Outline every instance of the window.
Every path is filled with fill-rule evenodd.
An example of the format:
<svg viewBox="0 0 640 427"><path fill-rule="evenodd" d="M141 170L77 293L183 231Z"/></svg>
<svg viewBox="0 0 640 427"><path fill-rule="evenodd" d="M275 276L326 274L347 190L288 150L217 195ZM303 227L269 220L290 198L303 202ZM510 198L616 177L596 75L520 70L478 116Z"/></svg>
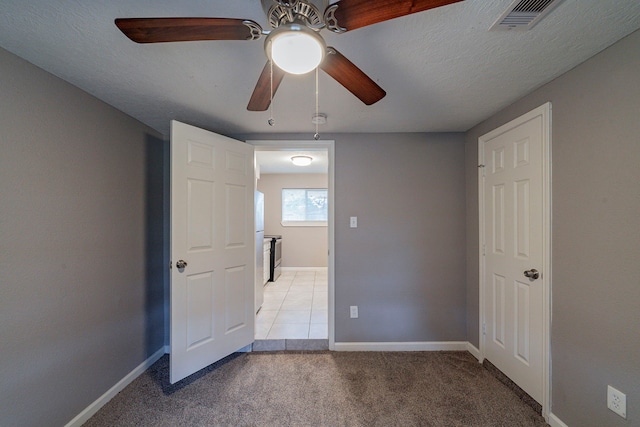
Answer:
<svg viewBox="0 0 640 427"><path fill-rule="evenodd" d="M326 226L328 218L328 195L327 189L282 189L282 226Z"/></svg>

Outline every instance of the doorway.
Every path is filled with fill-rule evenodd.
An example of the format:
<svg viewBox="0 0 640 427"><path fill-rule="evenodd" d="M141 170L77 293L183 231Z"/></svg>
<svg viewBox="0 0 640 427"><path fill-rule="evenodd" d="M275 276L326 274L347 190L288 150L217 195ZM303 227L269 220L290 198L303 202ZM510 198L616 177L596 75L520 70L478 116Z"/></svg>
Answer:
<svg viewBox="0 0 640 427"><path fill-rule="evenodd" d="M256 341L275 340L282 342L290 340L324 340L332 349L334 340L333 319L334 296L333 287L333 197L334 180L333 167L334 141L262 141L246 141L254 146L256 154L256 190L264 191L265 209L265 235L282 236L282 266L280 275L267 282L264 288L264 302L256 317ZM304 193L318 201L318 193L325 191L327 204L326 209L326 221L287 222L282 216L282 200L287 190ZM284 169L264 165L270 159L291 164L290 158L297 155L309 155L316 164L325 165L302 173L301 167L282 165Z"/></svg>

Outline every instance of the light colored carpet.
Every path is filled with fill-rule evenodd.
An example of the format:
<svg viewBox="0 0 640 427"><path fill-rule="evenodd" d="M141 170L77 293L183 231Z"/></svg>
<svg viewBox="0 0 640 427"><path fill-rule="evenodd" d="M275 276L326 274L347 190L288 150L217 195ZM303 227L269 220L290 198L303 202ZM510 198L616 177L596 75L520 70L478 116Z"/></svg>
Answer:
<svg viewBox="0 0 640 427"><path fill-rule="evenodd" d="M174 385L168 384L168 355L164 357L122 391L87 422L84 426L509 426L546 426L544 419L487 371L468 352L325 352L236 353Z"/></svg>

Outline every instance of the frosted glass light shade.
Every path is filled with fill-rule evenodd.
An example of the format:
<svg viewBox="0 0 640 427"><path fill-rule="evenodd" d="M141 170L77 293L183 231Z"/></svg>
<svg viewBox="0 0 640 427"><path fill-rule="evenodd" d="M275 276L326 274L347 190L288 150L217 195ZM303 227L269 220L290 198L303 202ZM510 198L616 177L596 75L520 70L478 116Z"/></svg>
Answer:
<svg viewBox="0 0 640 427"><path fill-rule="evenodd" d="M326 50L326 46L321 36L314 31L303 25L293 23L284 25L273 31L268 37L265 44L265 48L267 55L273 62L277 66L287 73L296 74L305 74L315 69L322 62Z"/></svg>
<svg viewBox="0 0 640 427"><path fill-rule="evenodd" d="M308 156L295 156L291 158L292 163L297 166L307 166L311 164L312 160L312 158Z"/></svg>

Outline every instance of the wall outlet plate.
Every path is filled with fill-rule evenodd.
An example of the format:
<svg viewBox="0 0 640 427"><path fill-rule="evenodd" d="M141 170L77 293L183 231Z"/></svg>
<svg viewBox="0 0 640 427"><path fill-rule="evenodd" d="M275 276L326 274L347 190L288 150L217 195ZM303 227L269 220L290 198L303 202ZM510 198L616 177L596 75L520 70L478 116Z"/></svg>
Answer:
<svg viewBox="0 0 640 427"><path fill-rule="evenodd" d="M626 395L613 387L609 385L607 391L607 404L608 408L617 414L626 419Z"/></svg>

